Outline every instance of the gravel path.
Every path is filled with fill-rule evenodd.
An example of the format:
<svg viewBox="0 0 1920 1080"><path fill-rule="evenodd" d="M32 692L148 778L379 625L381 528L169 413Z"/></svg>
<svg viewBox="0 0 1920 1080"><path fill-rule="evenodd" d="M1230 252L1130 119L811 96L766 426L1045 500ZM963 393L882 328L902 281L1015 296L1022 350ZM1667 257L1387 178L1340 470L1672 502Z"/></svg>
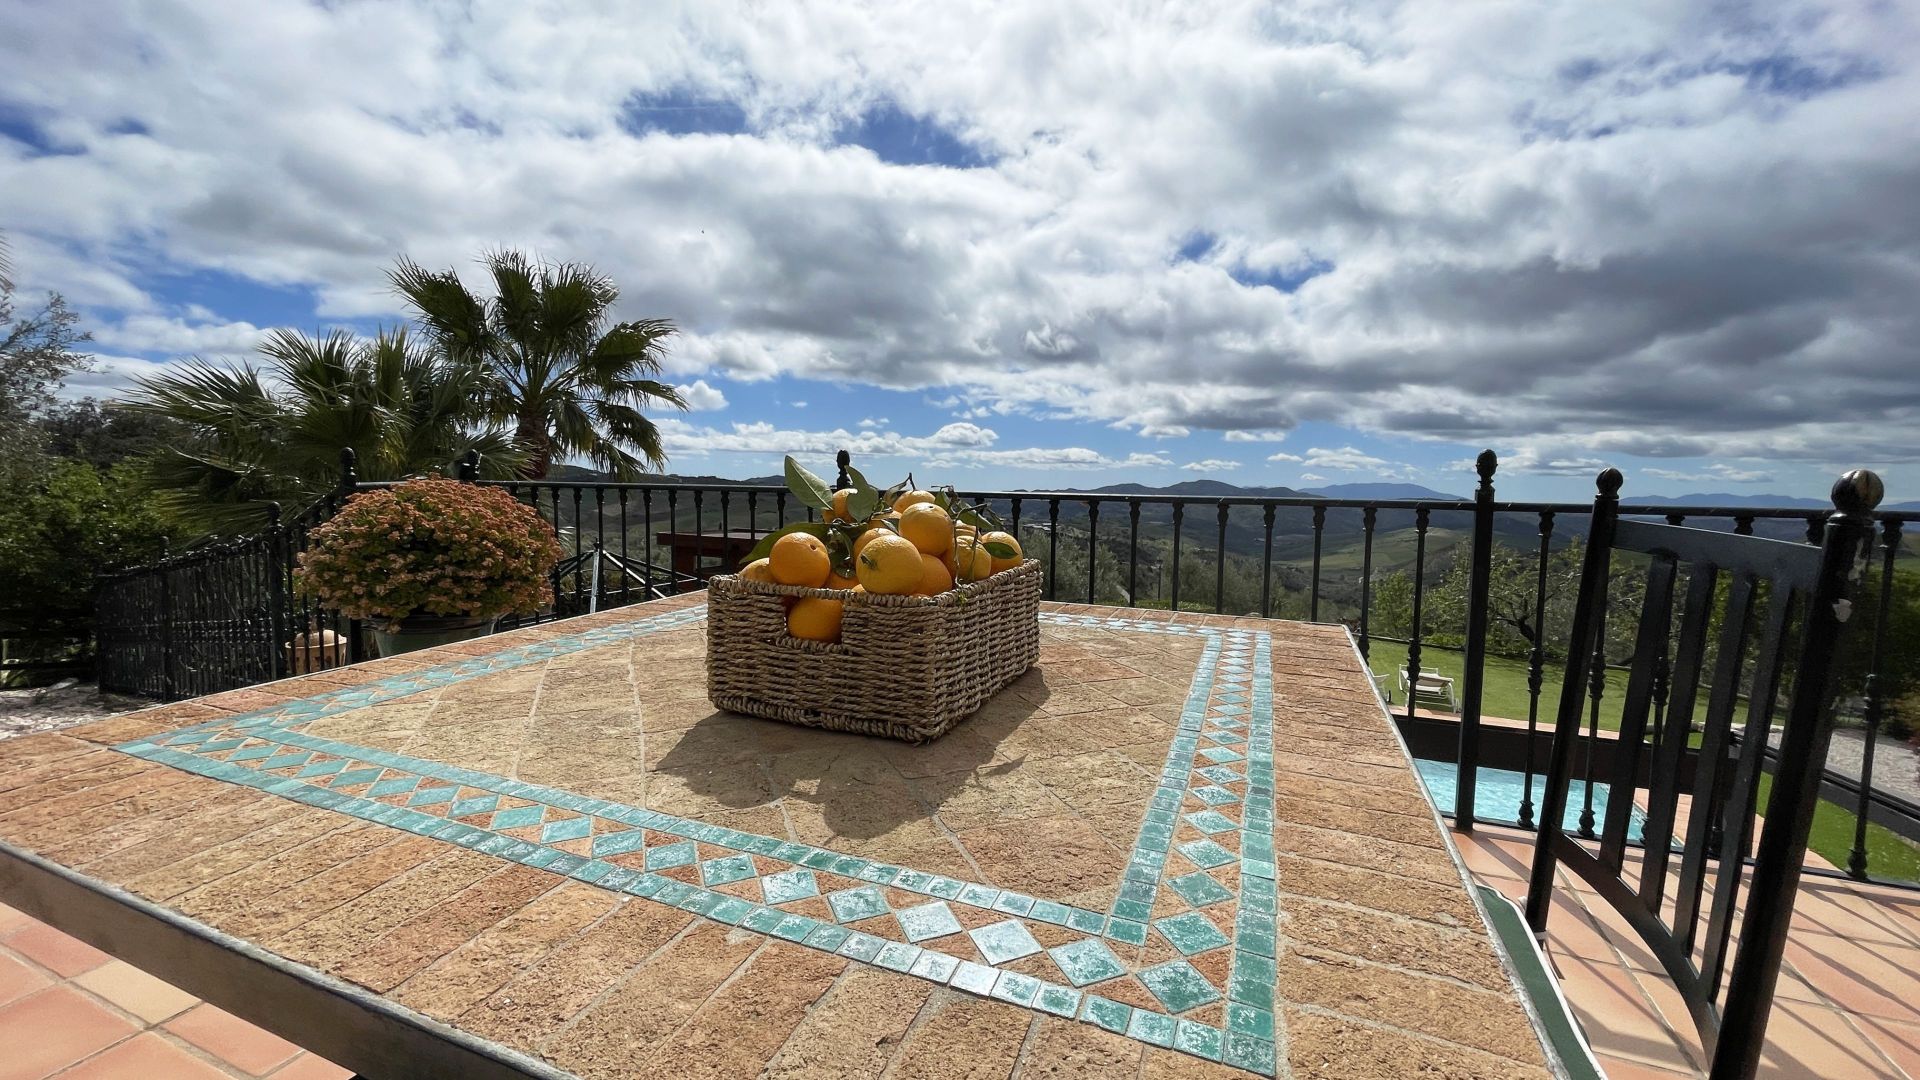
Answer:
<svg viewBox="0 0 1920 1080"><path fill-rule="evenodd" d="M1877 742L1872 780L1873 788L1920 803L1920 753L1903 741L1882 737ZM1866 744L1865 731L1855 728L1841 728L1833 732L1827 762L1828 769L1856 779L1860 775L1863 752Z"/></svg>
<svg viewBox="0 0 1920 1080"><path fill-rule="evenodd" d="M18 736L54 730L145 707L154 703L142 698L102 693L94 685L69 682L36 689L0 690L0 740Z"/></svg>

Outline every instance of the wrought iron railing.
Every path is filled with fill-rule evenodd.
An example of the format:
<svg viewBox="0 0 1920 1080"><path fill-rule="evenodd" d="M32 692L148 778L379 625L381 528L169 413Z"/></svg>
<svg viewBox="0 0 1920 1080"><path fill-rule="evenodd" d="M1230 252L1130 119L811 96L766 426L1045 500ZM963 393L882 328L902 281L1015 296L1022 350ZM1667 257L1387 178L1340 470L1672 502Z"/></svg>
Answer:
<svg viewBox="0 0 1920 1080"><path fill-rule="evenodd" d="M962 496L991 503L1045 570L1047 599L1344 623L1367 661L1391 675L1402 665L1415 681L1434 656L1459 654L1457 716L1421 709L1411 694L1391 700L1392 709L1416 755L1461 766L1449 813L1464 830L1485 819L1533 828L1547 739L1540 717L1552 713L1564 631L1550 605L1552 563L1570 541L1585 537L1588 504L1498 501L1493 484L1497 462L1489 452L1477 461L1477 487L1471 499L1351 499L1115 492L968 490ZM102 685L172 699L248 685L312 668L312 656L287 648L301 633L335 632L341 661L364 656L360 629L303 601L292 588L292 568L309 530L355 491L386 485L359 481L347 470L338 489L297 517L251 536L102 579L98 609ZM697 589L769 531L816 515L780 486L548 479L490 482L539 510L560 534L569 554L542 610L501 621L504 628ZM1920 806L1875 779L1877 741L1891 722L1890 673L1920 667L1920 656L1888 632L1891 611L1920 581L1904 569L1919 512L1879 513L1874 551L1862 554L1860 597L1875 617L1846 643L1871 654L1855 693L1864 752L1860 770L1828 770L1825 797L1858 816L1856 841L1843 869L1857 877L1875 877L1868 841L1869 821L1920 842ZM1532 608L1530 646L1500 660L1524 666L1524 715L1485 720L1493 555L1501 547L1526 560L1532 582L1512 604ZM1820 532L1823 512L1796 508L1636 505L1627 500L1621 515L1806 541ZM1523 777L1521 798L1510 816L1484 817L1474 811L1482 768L1507 768ZM1589 684L1588 768L1605 768L1608 744L1600 723L1609 690L1603 677ZM1456 596L1465 557L1465 610L1440 605L1440 591ZM1391 616L1382 590L1405 591ZM476 463L465 462L459 473L471 481Z"/></svg>

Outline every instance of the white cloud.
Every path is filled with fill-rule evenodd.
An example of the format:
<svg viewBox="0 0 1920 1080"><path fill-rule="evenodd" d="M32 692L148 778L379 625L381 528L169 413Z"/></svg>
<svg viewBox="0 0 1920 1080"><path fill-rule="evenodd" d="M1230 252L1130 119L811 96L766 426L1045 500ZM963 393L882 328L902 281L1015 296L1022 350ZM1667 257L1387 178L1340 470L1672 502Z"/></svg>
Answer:
<svg viewBox="0 0 1920 1080"><path fill-rule="evenodd" d="M1300 456L1285 452L1276 452L1265 459L1270 462L1276 462L1299 463L1303 461Z"/></svg>
<svg viewBox="0 0 1920 1080"><path fill-rule="evenodd" d="M1284 441L1288 433L1283 430L1253 430L1233 429L1225 432L1224 440L1228 442L1279 442Z"/></svg>
<svg viewBox="0 0 1920 1080"><path fill-rule="evenodd" d="M1272 5L1231 0L1198 17L1183 7L799 4L790 18L765 19L742 0L603 8L508 3L320 5L284 0L158 8L125 0L83 20L62 4L0 6L0 94L38 143L0 138L0 206L31 209L10 225L27 287L62 289L124 339L101 344L122 355L238 328L217 289L190 298L213 311L175 312L159 271L314 289L320 319L385 319L400 312L380 273L396 253L471 273L473 253L504 243L595 262L624 286L621 315L669 315L687 329L668 358L675 377L765 380L781 375L940 393L966 386L965 421L1016 412L1084 419L1143 434L1282 432L1307 420L1458 442L1559 445L1540 465L1609 455L1920 461L1920 308L1920 232L1907 208L1920 181L1920 7L1813 0L1622 5ZM979 153L981 168L901 164L835 138L884 105ZM633 124L630 102L673 93L736 108L740 130L674 137Z"/></svg>
<svg viewBox="0 0 1920 1080"><path fill-rule="evenodd" d="M1638 471L1648 475L1675 481L1710 483L1717 482L1741 484L1775 482L1774 473L1764 470L1740 468L1723 464L1716 464L1699 471L1672 470L1654 467L1643 468Z"/></svg>
<svg viewBox="0 0 1920 1080"><path fill-rule="evenodd" d="M1034 447L996 450L997 432L968 423L950 423L925 436L910 436L887 430L819 430L785 429L768 422L740 422L721 427L700 425L670 416L656 421L669 455L701 456L717 453L767 457L786 454L830 456L846 448L858 463L876 458L917 467L988 467L1046 469L1127 470L1170 467L1174 462L1160 454L1137 453L1115 456L1085 447Z"/></svg>
<svg viewBox="0 0 1920 1080"><path fill-rule="evenodd" d="M884 428L888 423L887 418L879 418L869 417L861 420L858 426L863 429Z"/></svg>
<svg viewBox="0 0 1920 1080"><path fill-rule="evenodd" d="M1305 462L1309 467L1334 469L1343 471L1370 470L1376 471L1390 467L1390 463L1383 459L1366 454L1352 447L1329 449L1316 447L1306 450Z"/></svg>
<svg viewBox="0 0 1920 1080"><path fill-rule="evenodd" d="M704 380L698 380L691 384L681 384L677 388L691 411L712 411L726 408L728 403L726 396L720 389L711 386Z"/></svg>
<svg viewBox="0 0 1920 1080"><path fill-rule="evenodd" d="M1323 475L1309 472L1305 472L1300 475L1300 480L1304 482L1323 482L1328 478Z"/></svg>
<svg viewBox="0 0 1920 1080"><path fill-rule="evenodd" d="M1227 472L1235 470L1241 467L1241 462L1223 459L1206 459L1198 461L1191 462L1181 466L1185 470L1197 472Z"/></svg>

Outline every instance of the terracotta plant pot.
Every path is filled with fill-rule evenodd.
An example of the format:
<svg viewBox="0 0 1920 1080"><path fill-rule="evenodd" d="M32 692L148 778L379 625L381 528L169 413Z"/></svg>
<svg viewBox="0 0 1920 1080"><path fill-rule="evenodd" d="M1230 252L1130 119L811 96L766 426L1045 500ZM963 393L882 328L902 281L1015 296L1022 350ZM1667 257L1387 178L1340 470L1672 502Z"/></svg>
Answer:
<svg viewBox="0 0 1920 1080"><path fill-rule="evenodd" d="M382 658L486 636L493 633L497 617L445 616L414 615L401 620L396 630L374 629L373 634L377 651Z"/></svg>

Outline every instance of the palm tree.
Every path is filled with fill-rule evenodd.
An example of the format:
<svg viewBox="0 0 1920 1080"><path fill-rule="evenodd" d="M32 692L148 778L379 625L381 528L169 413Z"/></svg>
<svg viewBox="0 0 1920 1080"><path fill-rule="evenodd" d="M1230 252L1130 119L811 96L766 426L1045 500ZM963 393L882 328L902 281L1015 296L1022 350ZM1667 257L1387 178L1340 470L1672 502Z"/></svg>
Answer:
<svg viewBox="0 0 1920 1080"><path fill-rule="evenodd" d="M119 407L177 420L192 433L184 444L161 449L147 459L147 480L165 509L191 524L220 531L258 528L264 502L275 499L296 509L338 484L341 448L353 448L362 479L393 479L447 465L471 449L482 452L483 470L494 478L512 478L524 462L506 434L487 424L481 400L484 376L469 365L451 362L402 330L384 331L369 342L341 329L316 338L289 330L273 330L258 348L267 365L219 365L197 359L143 380Z"/></svg>
<svg viewBox="0 0 1920 1080"><path fill-rule="evenodd" d="M666 463L659 430L639 409L657 402L685 410L687 406L673 386L658 381L665 341L676 329L664 318L610 323L609 312L619 294L614 282L584 263L540 263L512 250L486 253L482 260L493 280L494 296L483 299L468 291L454 270L431 272L404 258L388 277L448 358L480 366L488 377L487 407L492 420L512 426L515 442L526 452L525 478L545 478L557 458L583 455L621 480L633 479L646 466L658 469Z"/></svg>

